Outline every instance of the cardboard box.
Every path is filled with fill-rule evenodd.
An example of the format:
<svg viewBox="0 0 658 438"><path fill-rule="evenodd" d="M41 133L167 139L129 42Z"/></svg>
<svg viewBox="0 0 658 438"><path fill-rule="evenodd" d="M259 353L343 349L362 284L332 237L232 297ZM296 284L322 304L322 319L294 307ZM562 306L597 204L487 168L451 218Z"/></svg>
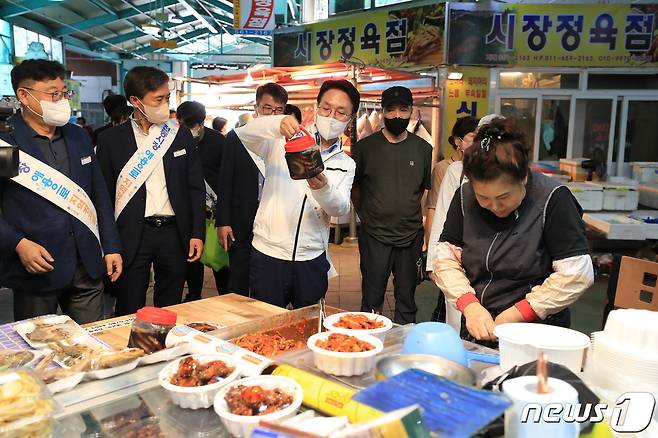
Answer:
<svg viewBox="0 0 658 438"><path fill-rule="evenodd" d="M573 182L565 184L585 211L600 211L603 209L604 197L603 189L602 187L591 184L579 182Z"/></svg>
<svg viewBox="0 0 658 438"><path fill-rule="evenodd" d="M586 224L599 231L606 234L607 238L613 240L646 240L646 224L623 214L599 213L587 213L583 215L583 219Z"/></svg>
<svg viewBox="0 0 658 438"><path fill-rule="evenodd" d="M560 172L567 175L571 177L571 181L578 182L584 182L587 180L588 172L587 170L583 169L581 165L583 161L588 160L587 158L575 158L571 159L560 159Z"/></svg>

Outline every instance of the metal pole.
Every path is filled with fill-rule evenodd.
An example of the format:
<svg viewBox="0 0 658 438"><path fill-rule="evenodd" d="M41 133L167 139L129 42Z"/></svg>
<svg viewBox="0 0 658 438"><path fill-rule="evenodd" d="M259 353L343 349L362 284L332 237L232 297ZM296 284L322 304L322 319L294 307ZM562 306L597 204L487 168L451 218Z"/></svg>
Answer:
<svg viewBox="0 0 658 438"><path fill-rule="evenodd" d="M344 239L344 242L350 245L357 245L357 234L356 213L353 204L351 204L349 215L349 236ZM352 121L350 132L350 136L351 146L353 148L357 141L357 117L354 117ZM352 81L354 86L358 89L358 85L356 71L356 66L352 64ZM355 110L358 112L358 109Z"/></svg>

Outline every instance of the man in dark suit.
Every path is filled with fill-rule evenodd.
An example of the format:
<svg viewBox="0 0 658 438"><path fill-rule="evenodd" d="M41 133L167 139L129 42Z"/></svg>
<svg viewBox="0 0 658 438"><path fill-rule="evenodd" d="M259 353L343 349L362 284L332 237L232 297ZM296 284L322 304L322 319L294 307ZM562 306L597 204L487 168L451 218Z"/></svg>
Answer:
<svg viewBox="0 0 658 438"><path fill-rule="evenodd" d="M264 163L262 159L246 149L240 141L235 132L231 131L227 136L222 164L220 171L217 214L217 223L220 243L228 251L230 260L229 291L247 296L249 292L249 271L253 226L264 183ZM255 112L256 116L280 115L284 113L288 95L284 88L274 83L268 83L257 88Z"/></svg>
<svg viewBox="0 0 658 438"><path fill-rule="evenodd" d="M65 82L66 72L60 63L44 60L27 60L15 67L11 72L12 86L21 106L21 111L12 118L13 131L0 135L1 140L19 146L21 165L19 177L12 179L0 178L0 201L2 209L0 220L0 283L14 290L14 318L18 320L57 312L58 306L78 323L92 322L102 318L103 276L106 272L112 282L118 278L122 269L120 240L112 212L111 201L88 135L82 128L68 123L71 112L68 100L70 95Z"/></svg>
<svg viewBox="0 0 658 438"><path fill-rule="evenodd" d="M135 109L130 122L107 130L99 136L97 155L110 192L114 195L115 214L124 250L125 272L116 288L117 302L115 311L118 316L133 313L145 305L151 266L155 272L154 305L161 307L180 303L187 270L187 262L198 261L202 253L205 230L204 217L205 190L202 169L191 131L169 120L169 78L166 73L152 67L136 67L128 72L124 80L124 93Z"/></svg>
<svg viewBox="0 0 658 438"><path fill-rule="evenodd" d="M204 126L206 111L204 105L195 101L185 101L176 110L178 120L181 125L187 127L192 133L202 165L204 178L206 186L206 218L211 219L216 218L216 210L219 176L225 140L224 136L217 131ZM188 272L187 277L188 293L185 298L186 302L200 299L204 280L204 265L198 261L188 264ZM226 266L217 271L213 271L216 287L219 294L227 293L229 277L229 270Z"/></svg>

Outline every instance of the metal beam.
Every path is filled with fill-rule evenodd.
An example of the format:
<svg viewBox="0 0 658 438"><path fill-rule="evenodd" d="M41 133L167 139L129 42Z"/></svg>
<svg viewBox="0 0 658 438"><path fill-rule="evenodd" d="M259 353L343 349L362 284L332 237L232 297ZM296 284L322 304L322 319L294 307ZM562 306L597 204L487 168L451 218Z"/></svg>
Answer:
<svg viewBox="0 0 658 438"><path fill-rule="evenodd" d="M233 14L233 7L225 4L217 0L200 0L200 1L209 5L220 9L228 13Z"/></svg>
<svg viewBox="0 0 658 438"><path fill-rule="evenodd" d="M107 24L120 20L124 20L152 11L155 3L150 2L143 5L132 8L127 8L117 12L116 14L107 14L96 17L71 24L57 31L55 36L61 36L66 35L90 28ZM158 7L168 7L178 4L178 0L163 0L158 3Z"/></svg>
<svg viewBox="0 0 658 438"><path fill-rule="evenodd" d="M40 9L51 6L57 6L59 3L48 0L29 0L22 3L8 2L9 4L0 8L0 16L4 19L15 17Z"/></svg>
<svg viewBox="0 0 658 438"><path fill-rule="evenodd" d="M117 37L108 38L106 41L111 44L117 44L135 39L141 37L149 35L138 28L134 31L130 32L116 36ZM182 17L183 23L174 23L168 22L164 24L165 29L170 29L178 26L182 26L190 23L196 21L196 18L192 16ZM90 46L93 50L100 49L108 45L105 43L95 43Z"/></svg>
<svg viewBox="0 0 658 438"><path fill-rule="evenodd" d="M89 2L108 13L112 14L116 14L117 10L103 0L86 0Z"/></svg>
<svg viewBox="0 0 658 438"><path fill-rule="evenodd" d="M174 40L178 43L185 41L188 41L188 44L192 40L205 35L209 34L207 29L201 28L184 34ZM150 44L141 47L141 48L131 51L137 54L145 54L153 52L161 49L151 48Z"/></svg>

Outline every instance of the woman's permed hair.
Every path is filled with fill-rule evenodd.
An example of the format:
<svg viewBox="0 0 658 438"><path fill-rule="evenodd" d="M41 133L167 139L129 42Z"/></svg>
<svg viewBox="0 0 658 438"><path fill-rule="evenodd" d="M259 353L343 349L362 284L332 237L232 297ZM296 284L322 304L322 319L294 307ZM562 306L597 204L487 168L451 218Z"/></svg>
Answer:
<svg viewBox="0 0 658 438"><path fill-rule="evenodd" d="M502 176L506 176L513 181L519 182L524 180L527 176L529 171L529 150L523 133L508 119L496 119L487 124L482 126L478 131L473 145L465 153L463 163L465 176L471 180L482 181L486 182L495 180Z"/></svg>

